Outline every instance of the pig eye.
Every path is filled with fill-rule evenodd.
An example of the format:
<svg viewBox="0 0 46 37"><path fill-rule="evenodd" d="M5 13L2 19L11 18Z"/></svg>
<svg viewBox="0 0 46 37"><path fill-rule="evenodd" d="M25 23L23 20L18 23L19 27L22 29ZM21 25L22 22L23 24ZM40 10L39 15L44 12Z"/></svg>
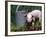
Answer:
<svg viewBox="0 0 46 37"><path fill-rule="evenodd" d="M33 16L32 17L33 19Z"/></svg>

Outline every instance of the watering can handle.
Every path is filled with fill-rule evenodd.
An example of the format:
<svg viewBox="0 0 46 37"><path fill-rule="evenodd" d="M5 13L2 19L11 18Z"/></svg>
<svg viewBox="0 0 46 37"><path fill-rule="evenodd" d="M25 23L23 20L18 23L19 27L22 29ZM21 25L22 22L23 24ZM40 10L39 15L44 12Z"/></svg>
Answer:
<svg viewBox="0 0 46 37"><path fill-rule="evenodd" d="M19 4L16 9L16 13L17 12L20 6Z"/></svg>

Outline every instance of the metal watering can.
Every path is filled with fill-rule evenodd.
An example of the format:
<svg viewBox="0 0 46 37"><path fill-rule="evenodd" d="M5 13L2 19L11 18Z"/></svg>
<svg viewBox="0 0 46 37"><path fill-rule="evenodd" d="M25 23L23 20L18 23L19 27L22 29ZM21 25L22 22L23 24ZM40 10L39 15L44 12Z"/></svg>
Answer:
<svg viewBox="0 0 46 37"><path fill-rule="evenodd" d="M23 11L18 11L18 10L20 6L19 4L16 9L16 15L15 13L16 18L15 16L16 20L16 25L19 26L24 26L26 21L26 18L24 16L26 11L22 10Z"/></svg>

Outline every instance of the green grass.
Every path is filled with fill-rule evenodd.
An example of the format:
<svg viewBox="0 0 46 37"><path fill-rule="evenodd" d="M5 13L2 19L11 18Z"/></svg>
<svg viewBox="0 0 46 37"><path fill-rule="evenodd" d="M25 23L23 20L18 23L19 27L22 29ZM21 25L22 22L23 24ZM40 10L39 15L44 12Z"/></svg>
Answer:
<svg viewBox="0 0 46 37"><path fill-rule="evenodd" d="M41 26L41 22L37 21L33 21L32 24L32 26L29 26L29 30L28 27L27 28L26 24L23 26L19 26L15 24L11 23L11 32L15 32L18 31L16 32L23 31L36 31L41 30L42 24Z"/></svg>

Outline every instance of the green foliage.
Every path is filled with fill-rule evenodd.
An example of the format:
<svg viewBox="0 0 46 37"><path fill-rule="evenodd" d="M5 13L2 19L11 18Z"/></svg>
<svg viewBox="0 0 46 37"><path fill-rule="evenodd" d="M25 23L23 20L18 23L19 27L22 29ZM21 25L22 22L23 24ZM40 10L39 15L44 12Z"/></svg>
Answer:
<svg viewBox="0 0 46 37"><path fill-rule="evenodd" d="M11 22L14 23L15 23L15 14L17 6L18 5L11 5Z"/></svg>
<svg viewBox="0 0 46 37"><path fill-rule="evenodd" d="M20 11L21 10L25 10L29 12L33 10L42 10L41 7L42 6L28 6L24 5L26 6L21 5L18 10Z"/></svg>

